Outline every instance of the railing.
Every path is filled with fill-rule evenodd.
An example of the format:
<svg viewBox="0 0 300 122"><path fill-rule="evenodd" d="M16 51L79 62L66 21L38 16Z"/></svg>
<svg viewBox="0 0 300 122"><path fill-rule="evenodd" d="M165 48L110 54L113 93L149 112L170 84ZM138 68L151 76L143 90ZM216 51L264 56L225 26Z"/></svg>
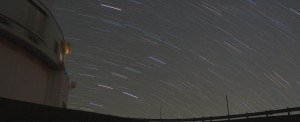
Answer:
<svg viewBox="0 0 300 122"><path fill-rule="evenodd" d="M208 117L196 118L178 119L145 119L143 120L155 122L172 121L189 121L193 122L200 121L204 122L205 121L211 121L209 122L216 121L224 120L237 119L247 119L251 117L260 117L262 116L269 117L274 114L286 114L287 116L291 116L291 112L296 112L296 111L300 112L300 107L296 107L294 108L290 108L274 110L270 110L262 112L250 113L240 114L225 116Z"/></svg>
<svg viewBox="0 0 300 122"><path fill-rule="evenodd" d="M62 32L58 24L48 8L42 3L38 0L5 0L0 2L0 31L1 31L0 35L9 38L14 41L15 41L23 46L31 52L40 57L44 61L52 68L63 68L62 56L62 42L64 39Z"/></svg>
<svg viewBox="0 0 300 122"><path fill-rule="evenodd" d="M213 121L220 121L225 120L226 122L228 118L237 120L237 118L242 121L233 121L236 122L242 122L248 118L250 119L253 118L253 119L257 118L256 120L248 121L246 122L274 122L272 121L279 122L300 122L300 114L291 114L291 112L296 112L296 111L300 112L300 107L290 108L260 112L234 115L227 116L209 117L200 118L180 119L147 119L127 118L110 115L107 115L98 113L88 112L77 110L68 109L55 107L20 101L3 98L0 97L0 110L1 120L3 121L7 120L8 121L21 121L19 120L26 121L83 121L116 122L147 122L151 121L158 122L173 121L171 122L192 121L198 121L202 122ZM269 116L275 114L279 114L282 113L287 115L285 116ZM270 119L262 119L255 121L260 118L256 116L264 116Z"/></svg>

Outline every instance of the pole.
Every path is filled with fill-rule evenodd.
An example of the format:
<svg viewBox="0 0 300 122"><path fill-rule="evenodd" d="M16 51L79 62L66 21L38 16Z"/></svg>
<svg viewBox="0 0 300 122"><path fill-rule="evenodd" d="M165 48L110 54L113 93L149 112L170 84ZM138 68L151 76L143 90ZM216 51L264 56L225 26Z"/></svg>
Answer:
<svg viewBox="0 0 300 122"><path fill-rule="evenodd" d="M228 98L226 94L226 98L227 110L228 120L230 120L229 115L230 115L229 111Z"/></svg>
<svg viewBox="0 0 300 122"><path fill-rule="evenodd" d="M162 112L161 113L162 110L162 105L163 103L161 101L160 108L160 119L163 119L161 118Z"/></svg>

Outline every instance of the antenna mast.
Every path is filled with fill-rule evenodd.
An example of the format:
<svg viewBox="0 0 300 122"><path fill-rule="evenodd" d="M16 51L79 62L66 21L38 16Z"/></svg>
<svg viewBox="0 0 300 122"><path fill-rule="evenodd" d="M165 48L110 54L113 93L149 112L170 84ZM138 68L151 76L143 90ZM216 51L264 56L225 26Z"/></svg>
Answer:
<svg viewBox="0 0 300 122"><path fill-rule="evenodd" d="M161 110L162 112L162 107L163 103L161 101L160 108L160 120L161 118L162 113Z"/></svg>
<svg viewBox="0 0 300 122"><path fill-rule="evenodd" d="M228 98L226 94L226 98L227 110L228 120L230 120L229 115L230 115L229 111Z"/></svg>

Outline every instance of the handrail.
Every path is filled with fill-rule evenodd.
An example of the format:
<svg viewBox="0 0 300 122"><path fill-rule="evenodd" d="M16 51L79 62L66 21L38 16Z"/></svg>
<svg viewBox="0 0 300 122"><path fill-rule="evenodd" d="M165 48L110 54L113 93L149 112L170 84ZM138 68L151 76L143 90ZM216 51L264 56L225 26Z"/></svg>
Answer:
<svg viewBox="0 0 300 122"><path fill-rule="evenodd" d="M178 119L143 119L141 120L152 121L210 121L231 119L246 118L257 116L264 116L269 117L269 115L283 113L287 113L288 116L292 115L289 113L293 112L298 111L300 112L300 107L293 107L295 108L290 108L274 110L270 110L259 112L253 113L249 113L241 114L220 116L210 117L194 118Z"/></svg>

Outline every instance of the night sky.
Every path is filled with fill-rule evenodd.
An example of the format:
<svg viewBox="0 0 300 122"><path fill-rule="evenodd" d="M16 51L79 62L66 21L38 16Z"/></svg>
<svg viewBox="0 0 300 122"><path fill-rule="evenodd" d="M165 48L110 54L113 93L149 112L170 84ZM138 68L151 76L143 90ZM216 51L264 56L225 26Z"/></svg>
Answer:
<svg viewBox="0 0 300 122"><path fill-rule="evenodd" d="M226 95L228 95L230 114L246 113L300 106L300 0L294 0L54 0L52 11L62 29L66 40L71 42L73 51L71 56L66 57L65 61L70 80L77 82L77 88L70 90L68 108L126 117L143 118L160 118L160 106L162 111L162 118L185 118L227 115L226 104Z"/></svg>

